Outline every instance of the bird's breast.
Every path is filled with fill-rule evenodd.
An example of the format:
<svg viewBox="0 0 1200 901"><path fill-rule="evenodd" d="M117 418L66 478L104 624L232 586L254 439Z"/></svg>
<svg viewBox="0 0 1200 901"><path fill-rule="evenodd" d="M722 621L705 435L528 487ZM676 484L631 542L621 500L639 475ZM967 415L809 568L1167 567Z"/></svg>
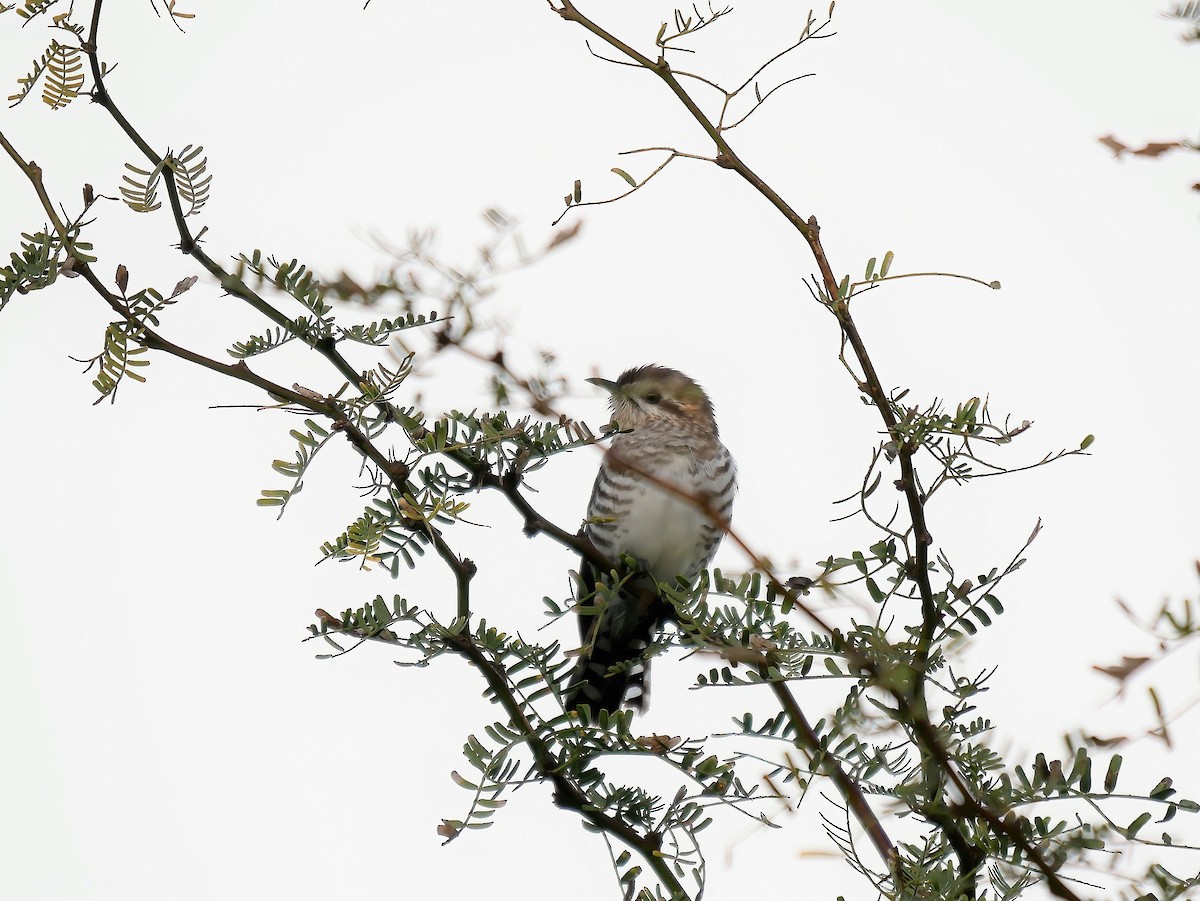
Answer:
<svg viewBox="0 0 1200 901"><path fill-rule="evenodd" d="M707 562L715 546L713 526L708 516L693 503L659 486L655 481L673 486L685 495L709 502L715 494L711 476L698 468L693 457L683 454L663 454L651 460L634 461L638 469L654 478L648 479L628 467L610 463L602 468L593 494L588 535L601 552L613 558L625 553L643 562L657 581L669 581L679 574L690 580Z"/></svg>

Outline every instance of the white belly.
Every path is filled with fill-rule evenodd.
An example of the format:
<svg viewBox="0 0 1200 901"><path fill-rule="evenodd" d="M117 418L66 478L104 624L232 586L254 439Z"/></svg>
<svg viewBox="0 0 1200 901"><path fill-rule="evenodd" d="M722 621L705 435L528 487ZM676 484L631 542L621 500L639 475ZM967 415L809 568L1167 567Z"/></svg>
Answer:
<svg viewBox="0 0 1200 901"><path fill-rule="evenodd" d="M699 562L702 528L707 521L706 516L695 506L639 479L613 536L613 545L616 552L630 555L644 562L651 573L658 581L669 581L679 574L691 579ZM679 455L654 473L655 477L692 495L696 494L698 487L690 470L690 460Z"/></svg>

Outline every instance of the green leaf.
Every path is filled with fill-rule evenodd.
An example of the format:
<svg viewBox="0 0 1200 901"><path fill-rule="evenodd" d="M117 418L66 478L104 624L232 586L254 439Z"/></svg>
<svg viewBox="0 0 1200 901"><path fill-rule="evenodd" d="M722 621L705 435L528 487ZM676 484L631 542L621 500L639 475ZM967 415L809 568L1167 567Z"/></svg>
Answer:
<svg viewBox="0 0 1200 901"><path fill-rule="evenodd" d="M10 265L0 268L0 310L15 294L24 294L47 287L55 283L61 271L63 253L59 240L44 229L32 234L22 233L20 253L10 252Z"/></svg>
<svg viewBox="0 0 1200 901"><path fill-rule="evenodd" d="M1085 792L1090 790L1090 780L1091 762L1089 757L1085 748L1081 747L1077 749L1070 776L1068 779L1069 784L1073 785L1078 783ZM1082 783L1085 778L1089 784L1087 788L1082 788Z"/></svg>
<svg viewBox="0 0 1200 901"><path fill-rule="evenodd" d="M1148 795L1156 800L1165 800L1177 792L1172 786L1173 781L1169 776L1161 780Z"/></svg>
<svg viewBox="0 0 1200 901"><path fill-rule="evenodd" d="M67 46L53 40L46 58L46 72L42 98L45 104L56 110L64 107L79 95L84 82L84 74L80 48Z"/></svg>
<svg viewBox="0 0 1200 901"><path fill-rule="evenodd" d="M123 199L130 208L137 212L153 212L161 207L161 203L157 199L157 189L162 167L158 167L148 172L126 162L125 166L134 175L126 174L122 176L122 183L119 187Z"/></svg>
<svg viewBox="0 0 1200 901"><path fill-rule="evenodd" d="M875 603L882 603L885 598L885 593L879 587L873 578L868 577L865 582L868 592Z"/></svg>
<svg viewBox="0 0 1200 901"><path fill-rule="evenodd" d="M1135 837L1138 831L1150 821L1151 817L1151 812L1143 812L1126 828L1125 833L1129 838Z"/></svg>
<svg viewBox="0 0 1200 901"><path fill-rule="evenodd" d="M202 156L203 146L187 145L176 157L169 156L165 162L172 172L181 199L187 206L184 210L184 216L190 216L198 212L208 200L208 194L212 179L211 175L206 174L207 158Z"/></svg>
<svg viewBox="0 0 1200 901"><path fill-rule="evenodd" d="M1115 754L1110 761L1107 770L1104 781L1104 789L1106 793L1112 793L1116 787L1119 773L1123 760L1121 754Z"/></svg>
<svg viewBox="0 0 1200 901"><path fill-rule="evenodd" d="M365 325L355 325L348 328L337 327L342 339L347 339L360 343L381 346L387 345L394 333L431 324L437 321L437 315L435 311L427 315L409 312L406 317L393 319L383 318Z"/></svg>
<svg viewBox="0 0 1200 901"><path fill-rule="evenodd" d="M634 188L638 187L637 181L628 173L625 170L615 167L609 170L616 174L627 182L630 186Z"/></svg>
<svg viewBox="0 0 1200 901"><path fill-rule="evenodd" d="M50 47L41 55L40 59L33 59L31 70L24 76L18 78L19 89L17 93L9 95L7 99L14 102L9 106L15 106L24 100L32 90L45 71L49 57L57 45L57 41L52 41Z"/></svg>

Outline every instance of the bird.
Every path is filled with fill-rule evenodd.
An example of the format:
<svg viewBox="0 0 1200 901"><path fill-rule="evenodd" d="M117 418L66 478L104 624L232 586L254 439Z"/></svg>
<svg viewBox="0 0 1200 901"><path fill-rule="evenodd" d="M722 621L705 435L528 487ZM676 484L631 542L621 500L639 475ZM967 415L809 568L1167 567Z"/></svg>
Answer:
<svg viewBox="0 0 1200 901"><path fill-rule="evenodd" d="M626 370L616 381L596 377L586 380L608 392L613 421L619 429L606 451L593 485L583 532L597 551L616 566L623 555L636 559L639 568L615 590L596 592L602 572L585 556L580 567L580 598L593 610L579 613L578 622L583 646L568 689L566 704L568 711L586 703L591 711L618 711L623 704L641 712L648 701L648 647L674 612L661 597L657 583L673 583L679 577L691 584L710 563L728 528L737 482L736 462L720 439L712 403L698 383L676 370L652 364Z"/></svg>

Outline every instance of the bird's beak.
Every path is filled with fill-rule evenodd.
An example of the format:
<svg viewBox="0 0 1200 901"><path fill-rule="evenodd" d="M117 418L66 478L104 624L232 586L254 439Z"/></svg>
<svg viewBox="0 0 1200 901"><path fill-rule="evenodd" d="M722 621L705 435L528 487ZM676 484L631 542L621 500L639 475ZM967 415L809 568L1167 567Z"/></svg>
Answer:
<svg viewBox="0 0 1200 901"><path fill-rule="evenodd" d="M617 382L601 378L588 378L586 381L603 389L610 394L616 394L619 390L619 386Z"/></svg>

